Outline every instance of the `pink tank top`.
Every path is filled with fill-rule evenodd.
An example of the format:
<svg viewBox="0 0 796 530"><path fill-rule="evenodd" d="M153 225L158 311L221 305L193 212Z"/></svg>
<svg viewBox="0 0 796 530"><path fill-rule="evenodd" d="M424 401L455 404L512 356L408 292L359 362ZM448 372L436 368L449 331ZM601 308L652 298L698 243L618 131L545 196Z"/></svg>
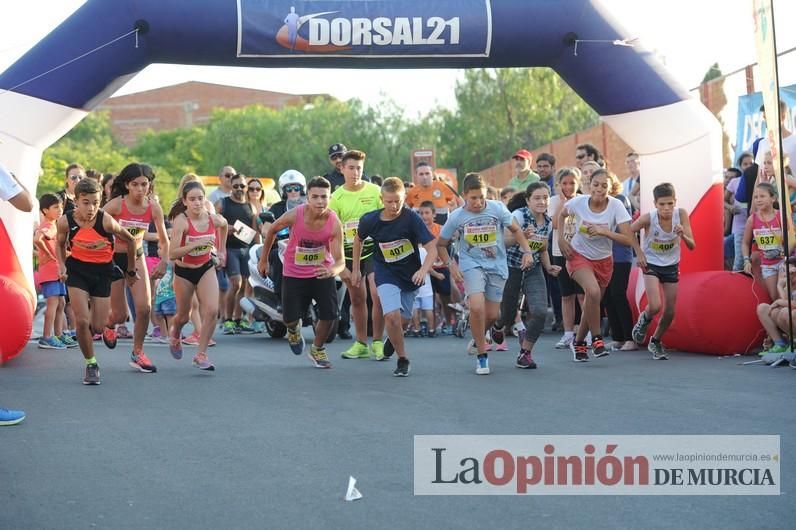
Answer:
<svg viewBox="0 0 796 530"><path fill-rule="evenodd" d="M283 274L288 277L297 278L315 278L315 267L322 265L329 267L335 262L331 252L330 241L332 237L334 225L337 218L336 214L330 210L327 221L322 229L318 231L309 230L304 222L305 205L296 206L296 221L291 229L288 244L284 254Z"/></svg>
<svg viewBox="0 0 796 530"><path fill-rule="evenodd" d="M761 264L766 265L773 265L778 263L784 258L784 252L782 244L783 235L781 225L781 218L778 214L770 221L767 222L762 220L757 213L753 213L752 229L755 245L760 252L761 256Z"/></svg>

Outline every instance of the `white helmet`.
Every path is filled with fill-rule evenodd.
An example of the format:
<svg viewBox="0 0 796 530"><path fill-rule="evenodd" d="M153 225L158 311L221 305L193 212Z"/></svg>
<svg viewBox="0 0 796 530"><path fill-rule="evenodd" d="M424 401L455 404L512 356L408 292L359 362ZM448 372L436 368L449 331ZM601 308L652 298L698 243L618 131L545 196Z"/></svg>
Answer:
<svg viewBox="0 0 796 530"><path fill-rule="evenodd" d="M281 195L285 186L292 184L300 184L304 190L306 187L306 179L304 175L300 172L296 170L290 169L281 174L278 180L278 187Z"/></svg>

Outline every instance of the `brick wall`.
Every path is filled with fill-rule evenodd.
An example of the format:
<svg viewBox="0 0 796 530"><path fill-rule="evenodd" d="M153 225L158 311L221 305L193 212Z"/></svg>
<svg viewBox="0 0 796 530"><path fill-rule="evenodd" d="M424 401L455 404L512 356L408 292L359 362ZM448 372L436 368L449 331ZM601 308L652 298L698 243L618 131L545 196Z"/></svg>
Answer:
<svg viewBox="0 0 796 530"><path fill-rule="evenodd" d="M298 95L243 88L200 82L188 82L175 85L112 98L105 101L97 110L109 111L113 133L124 145L133 146L141 134L150 129L157 131L202 125L208 121L212 110L217 107L232 109L258 104L277 109L290 105L302 104L316 97L330 98L328 95Z"/></svg>

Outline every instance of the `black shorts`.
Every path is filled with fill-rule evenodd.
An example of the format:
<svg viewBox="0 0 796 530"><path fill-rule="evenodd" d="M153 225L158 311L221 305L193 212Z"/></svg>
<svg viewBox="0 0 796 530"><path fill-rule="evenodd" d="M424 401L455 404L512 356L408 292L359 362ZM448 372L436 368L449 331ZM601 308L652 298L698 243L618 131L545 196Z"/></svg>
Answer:
<svg viewBox="0 0 796 530"><path fill-rule="evenodd" d="M113 254L113 263L124 273L128 268L128 264L127 253L125 252L123 253L117 252ZM143 255L143 249L141 248L136 251L136 260ZM117 280L121 278L116 278Z"/></svg>
<svg viewBox="0 0 796 530"><path fill-rule="evenodd" d="M680 263L668 266L660 266L647 263L647 269L643 274L657 277L661 283L679 283L679 264Z"/></svg>
<svg viewBox="0 0 796 530"><path fill-rule="evenodd" d="M451 286L450 273L449 268L446 267L442 268L435 268L434 271L445 276L441 280L431 276L431 285L434 293L443 296L451 296Z"/></svg>
<svg viewBox="0 0 796 530"><path fill-rule="evenodd" d="M566 263L566 259L562 256L552 256L552 264L560 266L561 270L558 276L558 281L562 297L577 294L583 294L582 287L572 279L567 270Z"/></svg>
<svg viewBox="0 0 796 530"><path fill-rule="evenodd" d="M318 316L319 320L335 320L338 316L338 299L335 278L322 279L314 278L298 278L283 276L282 281L282 291L283 321L289 323L298 321L306 312L313 300L317 302Z"/></svg>
<svg viewBox="0 0 796 530"><path fill-rule="evenodd" d="M66 266L67 276L66 283L67 287L79 289L88 293L90 297L106 298L110 297L112 281L124 277L113 262L98 264L85 262L69 257L66 261Z"/></svg>
<svg viewBox="0 0 796 530"><path fill-rule="evenodd" d="M191 282L195 287L199 283L206 272L214 267L213 260L209 260L196 268L185 267L175 264L174 267L174 274L179 277Z"/></svg>
<svg viewBox="0 0 796 530"><path fill-rule="evenodd" d="M374 272L374 259L371 255L366 258L360 260L360 272L365 279L369 274ZM347 258L345 260L346 268L350 271L352 271L352 267L353 261Z"/></svg>

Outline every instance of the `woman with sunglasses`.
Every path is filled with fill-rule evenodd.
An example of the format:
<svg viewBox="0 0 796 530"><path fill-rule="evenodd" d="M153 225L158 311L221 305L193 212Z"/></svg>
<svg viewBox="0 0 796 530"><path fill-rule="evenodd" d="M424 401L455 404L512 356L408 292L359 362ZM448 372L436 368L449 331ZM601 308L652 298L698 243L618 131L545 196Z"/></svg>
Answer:
<svg viewBox="0 0 796 530"><path fill-rule="evenodd" d="M79 181L86 177L85 170L83 166L77 163L73 163L68 165L65 171L65 188L57 193L63 202L64 214L75 209L75 195L74 193L75 187Z"/></svg>
<svg viewBox="0 0 796 530"><path fill-rule="evenodd" d="M267 211L264 188L259 180L255 178L250 178L247 185L247 198L253 209L256 215Z"/></svg>

